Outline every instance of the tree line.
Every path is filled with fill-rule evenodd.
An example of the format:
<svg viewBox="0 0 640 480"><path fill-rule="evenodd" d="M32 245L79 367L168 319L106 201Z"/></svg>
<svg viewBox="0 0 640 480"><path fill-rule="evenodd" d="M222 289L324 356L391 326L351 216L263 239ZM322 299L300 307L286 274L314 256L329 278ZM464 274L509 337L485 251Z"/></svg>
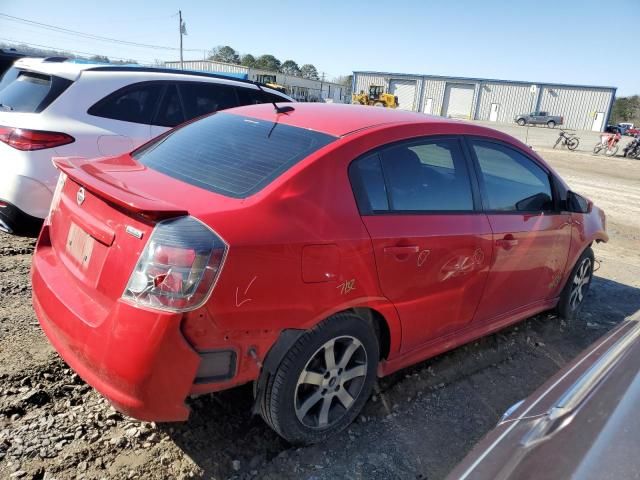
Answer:
<svg viewBox="0 0 640 480"><path fill-rule="evenodd" d="M637 125L640 124L640 96L638 95L627 97L622 97L616 98L612 111L611 118L611 123L616 124L622 122L630 122Z"/></svg>
<svg viewBox="0 0 640 480"><path fill-rule="evenodd" d="M300 66L293 60L286 60L282 62L271 54L267 54L256 57L251 54L244 54L242 55L230 46L219 46L212 49L209 53L208 60L240 65L247 67L272 71L313 80L319 80L319 74L316 67L312 64L304 64Z"/></svg>

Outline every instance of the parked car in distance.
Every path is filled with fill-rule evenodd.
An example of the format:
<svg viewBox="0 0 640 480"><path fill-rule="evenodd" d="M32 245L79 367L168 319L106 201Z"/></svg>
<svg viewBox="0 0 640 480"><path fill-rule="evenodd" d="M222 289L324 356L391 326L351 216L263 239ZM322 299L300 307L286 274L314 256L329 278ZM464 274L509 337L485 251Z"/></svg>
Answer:
<svg viewBox="0 0 640 480"><path fill-rule="evenodd" d="M351 424L367 400L376 379L553 307L566 319L574 318L590 285L594 261L592 243L607 240L604 212L570 189L541 157L514 137L478 125L408 112L349 105L309 103L285 106L257 105L216 113L173 130L128 154L96 160L55 158L61 173L49 216L37 243L32 270L33 304L43 330L66 362L124 413L144 420L181 421L189 416L186 397L255 382L256 409L274 430L292 443L315 443Z"/></svg>
<svg viewBox="0 0 640 480"><path fill-rule="evenodd" d="M633 135L632 131L636 129L633 123L627 122L621 122L617 125L625 130L621 133L624 135Z"/></svg>
<svg viewBox="0 0 640 480"><path fill-rule="evenodd" d="M521 126L524 126L528 124L535 125L546 125L550 128L554 128L557 126L563 125L564 121L563 117L559 116L549 115L549 113L544 111L539 111L526 114L517 115L514 119L517 124Z"/></svg>
<svg viewBox="0 0 640 480"><path fill-rule="evenodd" d="M73 63L62 58L40 59L27 58L19 60L8 70L0 83L0 156L3 160L3 170L0 176L0 231L35 236L48 212L58 173L50 159L55 155L94 157L115 155L130 151L141 144L183 122L217 110L243 105L273 101L290 102L292 98L267 88L260 89L252 82L212 74L165 69Z"/></svg>
<svg viewBox="0 0 640 480"><path fill-rule="evenodd" d="M627 129L625 133L626 135L631 136L638 137L636 136L640 135L640 128L631 127Z"/></svg>
<svg viewBox="0 0 640 480"><path fill-rule="evenodd" d="M498 478L506 480L547 479L572 479L636 478L640 469L640 458L637 454L640 449L640 418L637 414L637 406L640 401L640 314L636 314L600 339L525 400L516 404L507 411L496 427L485 436L447 478L451 480L492 480Z"/></svg>
<svg viewBox="0 0 640 480"><path fill-rule="evenodd" d="M618 125L614 125L608 124L605 128L605 133L610 133L615 134L619 133L621 135L625 134L624 133L624 129L622 128Z"/></svg>

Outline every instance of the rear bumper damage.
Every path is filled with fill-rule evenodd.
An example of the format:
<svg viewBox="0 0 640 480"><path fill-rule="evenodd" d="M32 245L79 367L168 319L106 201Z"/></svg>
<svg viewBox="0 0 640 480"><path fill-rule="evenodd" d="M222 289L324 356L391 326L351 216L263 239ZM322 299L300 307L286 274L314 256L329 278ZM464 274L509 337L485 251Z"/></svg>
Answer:
<svg viewBox="0 0 640 480"><path fill-rule="evenodd" d="M154 421L182 421L188 418L189 410L184 401L191 391L201 357L186 341L180 329L181 314L139 309L119 300L107 307L77 287L76 283L67 271L59 265L59 260L48 240L48 226L45 226L39 239L32 267L33 304L42 329L65 362L88 383L108 399L119 411L141 420Z"/></svg>

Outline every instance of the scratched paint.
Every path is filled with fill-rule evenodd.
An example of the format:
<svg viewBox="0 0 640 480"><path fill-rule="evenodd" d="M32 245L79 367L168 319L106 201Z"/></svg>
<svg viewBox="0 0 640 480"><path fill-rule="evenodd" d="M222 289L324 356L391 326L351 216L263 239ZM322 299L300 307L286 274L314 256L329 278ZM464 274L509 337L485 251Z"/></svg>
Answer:
<svg viewBox="0 0 640 480"><path fill-rule="evenodd" d="M354 279L350 279L352 280L347 280L343 282L335 288L340 289L340 294L343 295L347 294L356 289L355 282L357 281Z"/></svg>
<svg viewBox="0 0 640 480"><path fill-rule="evenodd" d="M419 252L417 259L417 267L421 268L428 258L430 254L430 250L423 250Z"/></svg>
<svg viewBox="0 0 640 480"><path fill-rule="evenodd" d="M239 296L240 287L236 287L235 296L235 306L240 307L244 304L252 301L253 299L247 297L249 290L255 281L259 277L255 276L248 284L244 291L244 292L240 298L240 294Z"/></svg>

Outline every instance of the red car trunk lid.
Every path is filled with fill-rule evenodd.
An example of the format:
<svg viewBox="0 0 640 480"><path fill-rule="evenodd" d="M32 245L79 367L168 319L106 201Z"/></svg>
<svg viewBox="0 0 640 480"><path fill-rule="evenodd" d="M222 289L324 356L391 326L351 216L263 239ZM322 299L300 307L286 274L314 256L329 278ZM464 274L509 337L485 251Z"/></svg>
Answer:
<svg viewBox="0 0 640 480"><path fill-rule="evenodd" d="M121 297L130 275L153 229L156 220L188 214L186 210L158 199L128 184L126 180L126 172L135 173L135 165L102 164L79 158L55 158L54 163L67 177L54 200L49 220L51 244L60 260L75 279L78 286L95 299L97 307L95 321L100 321L100 312L106 313L112 304Z"/></svg>

